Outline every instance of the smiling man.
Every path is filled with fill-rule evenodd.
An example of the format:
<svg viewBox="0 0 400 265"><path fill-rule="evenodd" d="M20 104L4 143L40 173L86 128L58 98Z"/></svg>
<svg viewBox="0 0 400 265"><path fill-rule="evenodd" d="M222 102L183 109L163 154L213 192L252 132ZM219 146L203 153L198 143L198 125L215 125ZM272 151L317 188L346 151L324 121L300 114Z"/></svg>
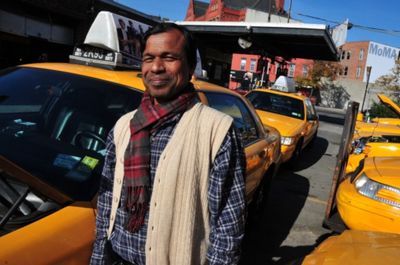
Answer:
<svg viewBox="0 0 400 265"><path fill-rule="evenodd" d="M245 170L245 158L242 145L232 123L232 118L200 103L190 79L196 66L196 46L191 34L185 29L173 23L164 23L158 25L146 33L142 67L143 79L146 89L141 103L138 109L121 117L108 137L107 151L98 201L98 212L96 224L96 239L90 264L137 264L160 265L217 264L237 264L240 256L240 245L244 234L245 198L244 174ZM121 193L112 189L122 182ZM113 202L118 202L114 212L112 206Z"/></svg>

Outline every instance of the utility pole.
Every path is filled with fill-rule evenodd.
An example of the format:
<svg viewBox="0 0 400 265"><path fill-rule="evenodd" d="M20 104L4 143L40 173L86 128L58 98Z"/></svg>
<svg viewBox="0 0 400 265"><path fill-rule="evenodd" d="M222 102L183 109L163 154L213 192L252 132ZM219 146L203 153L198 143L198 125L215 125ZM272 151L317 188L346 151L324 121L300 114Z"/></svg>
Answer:
<svg viewBox="0 0 400 265"><path fill-rule="evenodd" d="M290 0L289 8L288 13L288 18L287 23L290 23L291 12L292 4L292 0Z"/></svg>
<svg viewBox="0 0 400 265"><path fill-rule="evenodd" d="M273 0L269 0L269 7L268 18L268 22L271 22L271 15L272 5L272 1L275 1Z"/></svg>
<svg viewBox="0 0 400 265"><path fill-rule="evenodd" d="M367 72L367 77L366 86L363 99L362 104L361 111L365 110L364 109L364 105L366 97L366 95L368 90L368 86L370 78L370 77L372 66L367 66L366 70Z"/></svg>

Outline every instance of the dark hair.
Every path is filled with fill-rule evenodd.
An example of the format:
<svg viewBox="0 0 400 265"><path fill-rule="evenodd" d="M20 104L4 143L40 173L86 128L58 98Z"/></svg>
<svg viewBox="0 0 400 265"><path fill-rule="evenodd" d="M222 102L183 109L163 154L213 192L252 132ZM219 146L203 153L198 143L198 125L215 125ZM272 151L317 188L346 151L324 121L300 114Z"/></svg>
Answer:
<svg viewBox="0 0 400 265"><path fill-rule="evenodd" d="M188 63L190 69L193 70L195 69L197 61L197 47L196 42L193 36L190 31L185 28L174 23L168 22L165 22L158 24L152 28L151 28L147 31L146 32L144 36L144 45L142 45L142 54L145 48L146 44L146 43L149 37L156 34L168 32L174 29L178 30L179 31L183 34L185 41L184 48Z"/></svg>

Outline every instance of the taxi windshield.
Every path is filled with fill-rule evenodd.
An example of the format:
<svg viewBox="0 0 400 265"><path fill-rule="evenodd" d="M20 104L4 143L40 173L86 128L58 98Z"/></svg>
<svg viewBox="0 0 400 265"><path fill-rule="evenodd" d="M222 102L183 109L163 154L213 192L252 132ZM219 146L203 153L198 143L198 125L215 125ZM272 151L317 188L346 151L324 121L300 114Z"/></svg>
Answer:
<svg viewBox="0 0 400 265"><path fill-rule="evenodd" d="M302 120L304 119L304 106L302 100L277 94L254 91L246 96L251 102L256 109L275 113Z"/></svg>
<svg viewBox="0 0 400 265"><path fill-rule="evenodd" d="M125 113L137 108L141 100L142 92L127 87L93 78L56 71L24 67L18 67L0 71L0 154L6 158L75 200L84 200L91 199L97 191L104 157L106 150L105 142L108 134L119 117Z"/></svg>

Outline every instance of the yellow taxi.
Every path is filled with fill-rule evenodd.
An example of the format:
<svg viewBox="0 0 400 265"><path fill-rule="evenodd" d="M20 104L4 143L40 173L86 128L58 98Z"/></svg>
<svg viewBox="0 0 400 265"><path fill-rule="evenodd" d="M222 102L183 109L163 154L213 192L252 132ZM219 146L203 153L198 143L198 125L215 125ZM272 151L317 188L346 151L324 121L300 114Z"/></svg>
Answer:
<svg viewBox="0 0 400 265"><path fill-rule="evenodd" d="M355 171L349 174L339 186L336 195L336 202L338 211L342 220L350 229L376 231L396 233L400 233L400 157L368 157L361 161L361 162Z"/></svg>
<svg viewBox="0 0 400 265"><path fill-rule="evenodd" d="M105 154L105 143L107 135L120 116L136 108L140 103L144 88L139 71L107 69L112 65L124 65L127 61L121 61L121 54L117 51L111 53L100 48L77 47L71 57L72 61L81 63L46 63L25 65L6 69L0 72L0 253L0 264L88 264L95 234L95 217L96 197ZM278 131L271 127L263 125L252 106L245 98L236 93L204 81L193 80L200 99L203 103L231 115L234 119L234 124L241 134L247 160L246 177L246 193L248 203L252 200L257 192L262 195L264 183L270 181L278 167L280 159L280 136ZM102 26L102 31L111 28ZM83 64L89 64L98 66L88 66Z"/></svg>
<svg viewBox="0 0 400 265"><path fill-rule="evenodd" d="M378 99L379 97L380 102L393 111L399 118L385 118L377 117L370 120L368 116L366 116L361 113L357 114L357 121L355 127L355 138L359 137L368 136L379 133L381 134L390 133L395 133L400 134L400 111L400 107L388 97L383 94L378 94Z"/></svg>
<svg viewBox="0 0 400 265"><path fill-rule="evenodd" d="M391 233L351 230L346 230L339 235L331 236L323 241L317 248L304 258L301 264L304 265L361 265L370 265L383 264L390 265L399 264L400 256L400 235Z"/></svg>
<svg viewBox="0 0 400 265"><path fill-rule="evenodd" d="M246 96L251 102L255 108L263 123L274 127L281 133L281 144L282 162L288 161L295 163L299 158L303 149L316 138L319 125L318 116L314 107L309 98L292 92L294 88L284 91L280 85L276 86L282 76L279 77L274 86L270 89L256 89L248 93ZM289 85L284 87L291 87Z"/></svg>
<svg viewBox="0 0 400 265"><path fill-rule="evenodd" d="M360 162L366 157L374 157L376 156L381 157L396 156L400 156L400 135L396 134L386 134L382 135L376 132L371 136L358 138L354 139L352 143L352 147L349 155L347 164L346 169L346 173L350 173L356 170Z"/></svg>

